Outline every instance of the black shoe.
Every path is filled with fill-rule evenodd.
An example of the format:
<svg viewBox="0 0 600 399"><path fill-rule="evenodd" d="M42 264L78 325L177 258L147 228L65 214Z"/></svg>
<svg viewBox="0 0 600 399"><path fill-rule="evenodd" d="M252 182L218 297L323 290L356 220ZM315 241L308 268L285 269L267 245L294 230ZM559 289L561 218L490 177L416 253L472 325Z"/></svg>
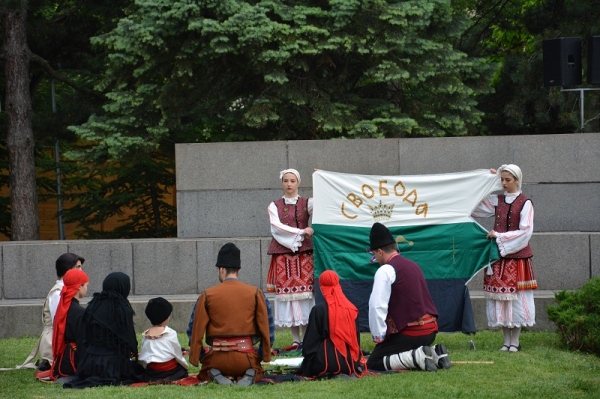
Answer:
<svg viewBox="0 0 600 399"><path fill-rule="evenodd" d="M40 362L39 360L38 369L40 371L46 371L51 369L51 366L48 360L44 359L43 358Z"/></svg>
<svg viewBox="0 0 600 399"><path fill-rule="evenodd" d="M438 367L442 369L448 369L452 367L451 361L450 360L448 356L448 352L446 347L442 344L437 344L435 347L435 352L438 357Z"/></svg>
<svg viewBox="0 0 600 399"><path fill-rule="evenodd" d="M437 371L438 368L435 363L433 359L433 353L430 347L428 346L424 346L421 348L425 356L425 361L424 359L425 366L424 371Z"/></svg>
<svg viewBox="0 0 600 399"><path fill-rule="evenodd" d="M213 368L208 373L211 380L212 381L220 385L233 385L233 382L229 379L221 374L221 373L218 369L214 368Z"/></svg>
<svg viewBox="0 0 600 399"><path fill-rule="evenodd" d="M237 383L238 386L249 386L253 384L256 375L256 371L251 368L246 370L245 374Z"/></svg>
<svg viewBox="0 0 600 399"><path fill-rule="evenodd" d="M519 352L521 349L521 345L519 344L518 346L512 345L510 345L509 350L509 352Z"/></svg>

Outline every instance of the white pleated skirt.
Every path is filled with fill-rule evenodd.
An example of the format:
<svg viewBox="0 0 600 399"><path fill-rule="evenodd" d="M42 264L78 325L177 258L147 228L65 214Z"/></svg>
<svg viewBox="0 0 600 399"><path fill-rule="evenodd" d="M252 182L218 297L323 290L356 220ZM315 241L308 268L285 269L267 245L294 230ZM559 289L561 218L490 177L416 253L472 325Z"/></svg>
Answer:
<svg viewBox="0 0 600 399"><path fill-rule="evenodd" d="M533 290L517 291L517 299L513 300L501 300L487 299L486 307L488 322L488 326L493 328L500 327L506 327L513 328L533 326L535 323L535 308Z"/></svg>
<svg viewBox="0 0 600 399"><path fill-rule="evenodd" d="M274 305L274 322L276 326L283 327L301 326L308 324L310 312L315 303L314 296L312 298L299 300L285 301L278 300L276 295Z"/></svg>

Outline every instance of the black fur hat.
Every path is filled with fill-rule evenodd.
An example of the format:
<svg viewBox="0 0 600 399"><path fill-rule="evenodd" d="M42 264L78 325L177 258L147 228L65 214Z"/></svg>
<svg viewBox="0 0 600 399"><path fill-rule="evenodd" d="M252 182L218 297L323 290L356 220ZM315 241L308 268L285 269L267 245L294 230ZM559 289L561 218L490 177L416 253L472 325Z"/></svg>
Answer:
<svg viewBox="0 0 600 399"><path fill-rule="evenodd" d="M145 313L148 318L153 326L159 325L165 321L171 314L173 307L171 303L165 299L160 297L150 299L145 309Z"/></svg>
<svg viewBox="0 0 600 399"><path fill-rule="evenodd" d="M232 243L227 243L223 245L219 251L215 267L235 268L240 269L241 267L240 254L240 250Z"/></svg>
<svg viewBox="0 0 600 399"><path fill-rule="evenodd" d="M373 225L370 232L370 249L373 250L381 248L391 244L396 243L391 233L387 227L380 223L376 221Z"/></svg>

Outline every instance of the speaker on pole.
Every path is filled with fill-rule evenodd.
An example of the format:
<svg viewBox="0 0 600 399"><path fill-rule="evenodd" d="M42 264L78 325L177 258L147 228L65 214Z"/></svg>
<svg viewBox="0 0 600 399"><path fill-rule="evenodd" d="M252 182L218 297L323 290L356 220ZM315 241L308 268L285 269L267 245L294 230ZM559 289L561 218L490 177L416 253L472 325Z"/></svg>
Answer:
<svg viewBox="0 0 600 399"><path fill-rule="evenodd" d="M582 42L580 38L558 38L543 41L543 64L544 86L570 86L582 84L582 67L581 44Z"/></svg>
<svg viewBox="0 0 600 399"><path fill-rule="evenodd" d="M587 82L589 84L600 84L600 36L590 36L588 44L588 59Z"/></svg>

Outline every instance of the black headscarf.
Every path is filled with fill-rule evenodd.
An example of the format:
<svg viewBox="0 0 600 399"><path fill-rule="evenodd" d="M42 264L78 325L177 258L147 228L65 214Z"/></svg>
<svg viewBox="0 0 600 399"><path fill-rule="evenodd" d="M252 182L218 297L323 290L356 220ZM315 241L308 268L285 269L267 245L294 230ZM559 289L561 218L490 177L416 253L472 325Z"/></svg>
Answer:
<svg viewBox="0 0 600 399"><path fill-rule="evenodd" d="M92 320L101 325L104 329L109 331L116 338L119 349L137 354L137 341L133 321L134 312L127 298L130 292L131 285L129 276L121 272L112 272L104 279L101 293L95 293L92 299L87 306L85 314L85 322L89 325Z"/></svg>

